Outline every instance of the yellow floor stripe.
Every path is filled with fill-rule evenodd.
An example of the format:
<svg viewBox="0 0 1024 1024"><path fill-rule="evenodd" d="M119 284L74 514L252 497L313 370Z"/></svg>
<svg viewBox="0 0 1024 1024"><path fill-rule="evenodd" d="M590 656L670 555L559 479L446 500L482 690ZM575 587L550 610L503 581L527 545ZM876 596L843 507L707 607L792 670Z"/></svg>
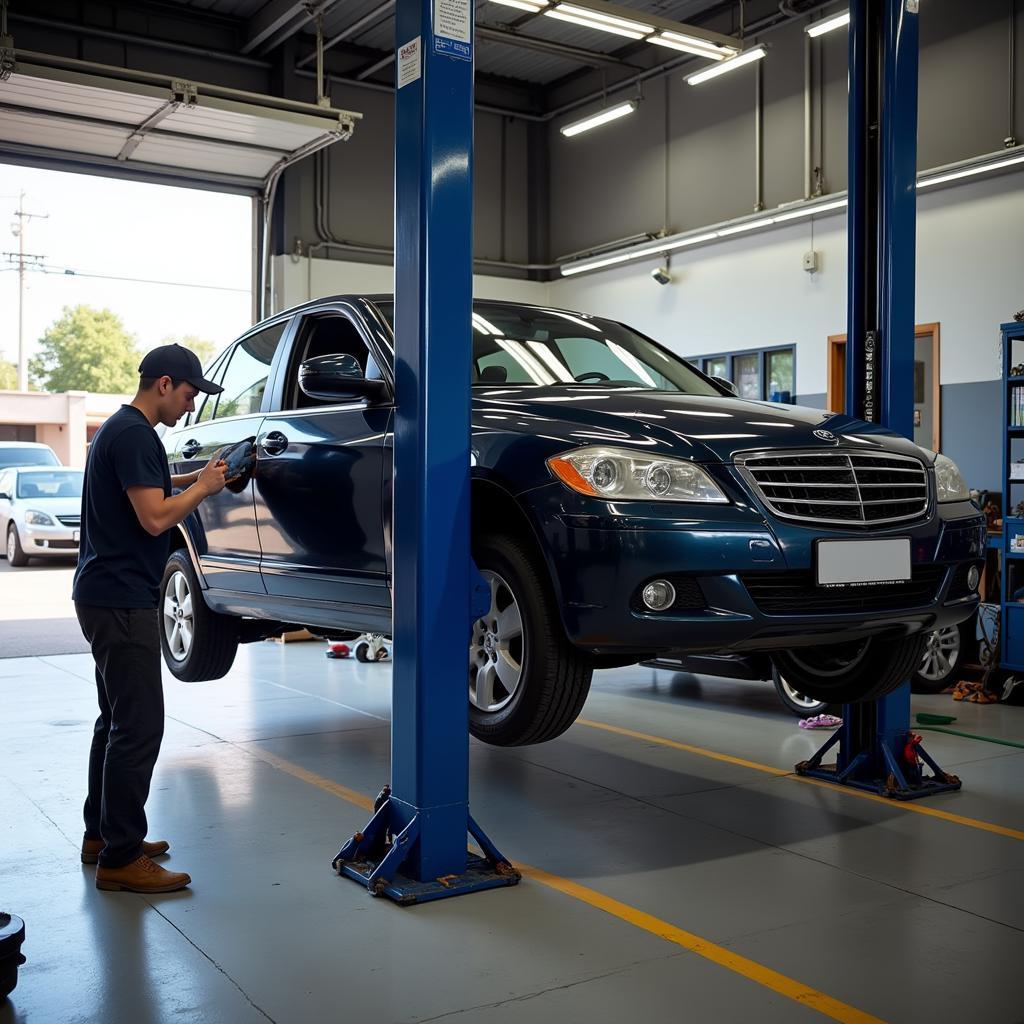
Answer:
<svg viewBox="0 0 1024 1024"><path fill-rule="evenodd" d="M799 775L773 766L751 761L662 737L600 722L579 718L576 724L697 755L703 757L748 768L764 773L823 788L849 796L876 802L895 809L920 814L1018 840L1024 840L1024 831L926 806L915 802L899 801L861 790Z"/></svg>
<svg viewBox="0 0 1024 1024"><path fill-rule="evenodd" d="M885 1024L881 1019L866 1013L701 937L582 885L532 866L516 862L516 866L524 876L611 915L633 926L679 946L842 1024ZM244 749L266 763L288 774L368 811L372 811L373 802L370 798L248 743Z"/></svg>

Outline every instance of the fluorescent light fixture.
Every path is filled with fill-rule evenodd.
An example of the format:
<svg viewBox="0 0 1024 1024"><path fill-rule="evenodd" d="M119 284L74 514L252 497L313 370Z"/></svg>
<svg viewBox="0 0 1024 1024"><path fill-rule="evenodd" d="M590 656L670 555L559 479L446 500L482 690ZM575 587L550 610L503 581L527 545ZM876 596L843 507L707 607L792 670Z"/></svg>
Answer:
<svg viewBox="0 0 1024 1024"><path fill-rule="evenodd" d="M645 33L614 26L610 24L604 24L569 13L566 13L559 9L543 11L545 16L574 24L579 26L608 32L635 40L643 39Z"/></svg>
<svg viewBox="0 0 1024 1024"><path fill-rule="evenodd" d="M844 198L839 200L828 203L802 208L786 213L773 216L772 220L775 224L779 223L841 209L847 207L847 200Z"/></svg>
<svg viewBox="0 0 1024 1024"><path fill-rule="evenodd" d="M850 11L848 10L841 14L812 23L805 27L805 32L812 37L817 37L837 29L848 26L850 19Z"/></svg>
<svg viewBox="0 0 1024 1024"><path fill-rule="evenodd" d="M1024 153L1005 159L950 171L923 178L917 184L918 189L978 175L1024 163Z"/></svg>
<svg viewBox="0 0 1024 1024"><path fill-rule="evenodd" d="M714 60L719 61L735 55L738 49L718 45L703 39L681 33L663 30L658 34L650 37L647 41L651 43Z"/></svg>
<svg viewBox="0 0 1024 1024"><path fill-rule="evenodd" d="M627 101L576 122L564 126L559 130L565 137L572 137L588 130L618 119L636 111L636 101Z"/></svg>
<svg viewBox="0 0 1024 1024"><path fill-rule="evenodd" d="M548 0L491 0L491 2L515 8L533 13L539 13L542 9L548 5Z"/></svg>
<svg viewBox="0 0 1024 1024"><path fill-rule="evenodd" d="M717 234L721 237L732 235L769 226L775 222L775 218L770 217L752 221L750 221L729 227L718 229Z"/></svg>
<svg viewBox="0 0 1024 1024"><path fill-rule="evenodd" d="M762 59L767 55L763 46L757 46L721 63L687 76L685 80L691 85L697 85L738 68Z"/></svg>
<svg viewBox="0 0 1024 1024"><path fill-rule="evenodd" d="M558 3L558 9L563 12L575 15L582 18L598 22L602 25L606 25L644 34L655 32L654 26L628 19L610 15L593 9L578 7L570 3Z"/></svg>

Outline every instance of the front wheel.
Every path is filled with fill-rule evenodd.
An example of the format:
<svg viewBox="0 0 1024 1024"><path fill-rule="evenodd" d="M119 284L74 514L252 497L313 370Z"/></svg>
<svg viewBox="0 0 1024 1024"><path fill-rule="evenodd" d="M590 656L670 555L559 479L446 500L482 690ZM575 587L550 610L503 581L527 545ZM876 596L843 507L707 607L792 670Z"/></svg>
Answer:
<svg viewBox="0 0 1024 1024"><path fill-rule="evenodd" d="M167 562L160 588L161 646L165 662L173 674L182 681L190 682L217 679L227 674L233 664L239 640L238 621L232 617L213 612L205 603L198 580L187 553L182 549L172 552Z"/></svg>
<svg viewBox="0 0 1024 1024"><path fill-rule="evenodd" d="M945 627L928 634L922 660L911 680L913 693L933 694L939 693L952 683L964 648L964 628L966 624L958 624Z"/></svg>
<svg viewBox="0 0 1024 1024"><path fill-rule="evenodd" d="M794 685L780 673L777 667L773 666L772 677L774 686L780 701L787 710L801 718L807 718L832 711L833 707L829 702L810 696Z"/></svg>
<svg viewBox="0 0 1024 1024"><path fill-rule="evenodd" d="M14 567L22 567L28 564L29 558L23 550L17 530L13 522L8 529L6 549L7 557L9 564Z"/></svg>
<svg viewBox="0 0 1024 1024"><path fill-rule="evenodd" d="M908 637L893 638L880 636L816 648L796 648L772 653L779 672L789 683L807 697L834 704L860 703L880 699L910 679L920 665L927 634L916 634Z"/></svg>
<svg viewBox="0 0 1024 1024"><path fill-rule="evenodd" d="M474 622L469 652L470 732L482 741L501 746L525 745L547 741L560 735L576 720L588 695L593 669L591 657L573 646L565 636L551 586L531 549L519 539L505 536L482 537L473 551L478 568L490 588L490 606L484 617Z"/></svg>

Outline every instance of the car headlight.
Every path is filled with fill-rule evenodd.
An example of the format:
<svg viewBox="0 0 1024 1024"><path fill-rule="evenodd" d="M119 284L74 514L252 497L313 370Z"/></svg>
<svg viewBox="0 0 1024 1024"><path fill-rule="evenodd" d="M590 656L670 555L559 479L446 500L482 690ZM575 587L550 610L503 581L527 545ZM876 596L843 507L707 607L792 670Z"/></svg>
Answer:
<svg viewBox="0 0 1024 1024"><path fill-rule="evenodd" d="M48 515L40 511L28 510L25 515L25 521L29 524L33 525L48 526L56 525L53 519Z"/></svg>
<svg viewBox="0 0 1024 1024"><path fill-rule="evenodd" d="M699 466L687 460L648 456L631 450L596 446L576 450L548 459L547 464L558 479L576 492L584 495L619 500L635 500L716 503L728 503L728 499L705 471Z"/></svg>
<svg viewBox="0 0 1024 1024"><path fill-rule="evenodd" d="M954 461L945 455L939 454L935 457L934 467L937 489L937 497L939 502L948 502L968 500L970 496L970 491L959 469Z"/></svg>

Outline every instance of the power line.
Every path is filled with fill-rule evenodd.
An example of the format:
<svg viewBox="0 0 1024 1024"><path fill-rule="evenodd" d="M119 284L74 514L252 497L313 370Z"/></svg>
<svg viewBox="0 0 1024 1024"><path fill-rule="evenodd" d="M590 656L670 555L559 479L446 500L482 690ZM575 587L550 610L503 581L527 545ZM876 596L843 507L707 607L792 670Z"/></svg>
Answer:
<svg viewBox="0 0 1024 1024"><path fill-rule="evenodd" d="M161 286L212 290L245 294L251 294L251 289L239 288L190 282L185 282L155 279L147 279L124 276L103 274L86 271L79 271L72 268L49 266L37 263L33 266L26 266L25 270L33 270L51 275L56 274L61 276L108 280L132 283L141 283ZM0 274L6 269L14 270L18 267L10 268L0 268Z"/></svg>

